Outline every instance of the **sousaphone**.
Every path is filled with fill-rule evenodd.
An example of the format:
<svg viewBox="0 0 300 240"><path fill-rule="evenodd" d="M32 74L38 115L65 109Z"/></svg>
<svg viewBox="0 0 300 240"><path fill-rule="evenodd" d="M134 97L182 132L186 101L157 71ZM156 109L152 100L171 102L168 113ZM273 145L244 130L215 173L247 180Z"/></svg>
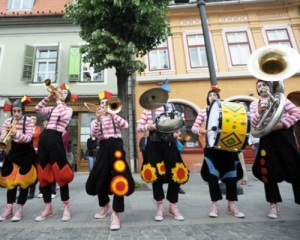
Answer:
<svg viewBox="0 0 300 240"><path fill-rule="evenodd" d="M271 82L271 92L268 92L270 97L267 108L264 113L260 117L259 122L255 128L251 127L251 134L255 137L259 138L264 136L270 133L272 129L279 121L283 112L284 107L286 98L283 93L284 89L283 80L287 79L294 75L298 71L299 67L300 57L299 53L294 49L284 45L270 45L257 49L250 57L248 63L248 69L251 74L258 79ZM265 121L267 117L271 119L269 123L266 124Z"/></svg>

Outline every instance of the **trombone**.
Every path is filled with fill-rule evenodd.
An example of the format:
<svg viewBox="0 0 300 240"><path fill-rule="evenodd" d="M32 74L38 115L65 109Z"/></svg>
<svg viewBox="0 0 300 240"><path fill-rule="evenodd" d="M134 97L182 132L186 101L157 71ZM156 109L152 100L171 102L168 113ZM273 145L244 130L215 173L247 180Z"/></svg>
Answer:
<svg viewBox="0 0 300 240"><path fill-rule="evenodd" d="M0 143L0 149L2 150L6 150L8 142L11 140L11 135L10 137L11 132L15 129L16 126L18 121L14 118L14 119L9 130L8 129L6 134Z"/></svg>
<svg viewBox="0 0 300 240"><path fill-rule="evenodd" d="M116 114L120 112L122 110L122 106L123 106L122 102L119 98L115 97L110 97L112 98L109 98L106 104L107 108L107 112L112 114ZM97 112L98 108L99 110L99 105L91 103L85 102L84 101L84 106L89 110L87 111L93 112Z"/></svg>

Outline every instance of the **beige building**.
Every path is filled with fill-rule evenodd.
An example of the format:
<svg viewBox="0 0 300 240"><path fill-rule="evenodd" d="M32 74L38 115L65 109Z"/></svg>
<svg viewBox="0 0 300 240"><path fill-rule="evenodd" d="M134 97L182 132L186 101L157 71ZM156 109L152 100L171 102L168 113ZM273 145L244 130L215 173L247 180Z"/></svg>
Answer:
<svg viewBox="0 0 300 240"><path fill-rule="evenodd" d="M220 94L222 100L234 97L238 100L242 100L248 103L257 96L255 84L257 80L248 72L247 63L250 55L256 50L264 46L274 44L281 44L289 46L299 52L300 32L299 1L295 0L279 1L275 0L241 1L208 1L205 8L208 27L218 86L221 90ZM148 89L159 87L168 77L171 90L168 100L180 106L185 115L186 125L186 132L190 137L182 154L184 160L191 171L199 171L202 165L203 157L203 150L200 145L200 141L196 135L191 133L190 129L200 109L207 107L206 96L211 87L209 71L206 55L204 38L198 9L195 1L185 4L175 4L171 0L168 14L172 35L167 41L145 56L143 60L147 65L145 72L137 76L136 93L136 105L137 119L139 119L143 109L139 104L139 97ZM300 79L299 70L292 78L284 79L285 96L299 89ZM244 153L247 163L254 161L252 153L247 147ZM289 59L287 64L294 64L293 59ZM141 163L141 156L139 156L139 168Z"/></svg>

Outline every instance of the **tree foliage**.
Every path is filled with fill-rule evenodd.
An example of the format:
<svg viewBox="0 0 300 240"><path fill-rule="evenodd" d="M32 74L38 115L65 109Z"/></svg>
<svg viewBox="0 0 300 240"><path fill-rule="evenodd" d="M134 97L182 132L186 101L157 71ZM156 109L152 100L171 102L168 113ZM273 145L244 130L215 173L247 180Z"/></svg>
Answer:
<svg viewBox="0 0 300 240"><path fill-rule="evenodd" d="M146 67L144 63L131 57L134 56L139 57L143 56L165 40L170 34L169 24L167 18L167 12L169 0L78 0L66 5L66 19L73 19L75 24L81 27L80 37L88 43L81 48L81 53L87 53L84 58L84 62L90 62L96 71L114 67L117 69L123 69L127 72L143 71Z"/></svg>

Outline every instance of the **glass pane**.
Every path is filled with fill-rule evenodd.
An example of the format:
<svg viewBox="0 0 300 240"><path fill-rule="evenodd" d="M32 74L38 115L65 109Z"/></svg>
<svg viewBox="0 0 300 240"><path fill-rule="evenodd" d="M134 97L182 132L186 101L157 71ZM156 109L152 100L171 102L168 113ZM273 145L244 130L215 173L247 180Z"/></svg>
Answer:
<svg viewBox="0 0 300 240"><path fill-rule="evenodd" d="M286 30L278 30L277 33L277 38L281 40L284 40L288 39L288 35Z"/></svg>
<svg viewBox="0 0 300 240"><path fill-rule="evenodd" d="M169 68L169 64L167 51L165 50L160 50L158 51L159 55L159 61L160 65L159 63L160 66L159 67L160 69L164 69Z"/></svg>
<svg viewBox="0 0 300 240"><path fill-rule="evenodd" d="M245 32L239 32L237 33L236 34L236 40L239 42L247 42L247 37Z"/></svg>
<svg viewBox="0 0 300 240"><path fill-rule="evenodd" d="M201 47L200 49L199 47L200 52L201 62L202 63L201 66L208 66L207 60L206 51L205 47Z"/></svg>
<svg viewBox="0 0 300 240"><path fill-rule="evenodd" d="M190 48L190 55L191 63L191 67L199 67L200 65L197 52L197 48Z"/></svg>
<svg viewBox="0 0 300 240"><path fill-rule="evenodd" d="M150 59L149 63L150 67L150 70L153 70L158 69L159 66L158 65L157 57L158 51L156 50L152 51L151 51L149 55L149 59Z"/></svg>
<svg viewBox="0 0 300 240"><path fill-rule="evenodd" d="M46 50L41 50L40 49L38 58L48 58L48 51Z"/></svg>
<svg viewBox="0 0 300 240"><path fill-rule="evenodd" d="M247 36L245 32L237 32L235 33L227 33L228 43L241 42L247 42Z"/></svg>
<svg viewBox="0 0 300 240"><path fill-rule="evenodd" d="M46 74L44 73L38 73L37 78L37 82L43 82L46 78Z"/></svg>
<svg viewBox="0 0 300 240"><path fill-rule="evenodd" d="M102 81L102 72L96 72L98 73L94 73L93 76L93 81Z"/></svg>
<svg viewBox="0 0 300 240"><path fill-rule="evenodd" d="M233 45L229 46L231 55L232 63L234 65L248 64L247 63L248 59L250 55L250 50L248 45L246 44L242 44L244 45Z"/></svg>
<svg viewBox="0 0 300 240"><path fill-rule="evenodd" d="M38 65L38 72L46 71L47 63L45 62L39 62Z"/></svg>
<svg viewBox="0 0 300 240"><path fill-rule="evenodd" d="M57 57L57 50L50 50L49 53L49 58L56 59Z"/></svg>
<svg viewBox="0 0 300 240"><path fill-rule="evenodd" d="M47 77L48 78L52 80L52 82L55 82L55 72L48 72Z"/></svg>
<svg viewBox="0 0 300 240"><path fill-rule="evenodd" d="M52 71L55 72L56 68L56 62L50 62L48 66L48 71Z"/></svg>
<svg viewBox="0 0 300 240"><path fill-rule="evenodd" d="M21 7L21 0L14 0L12 5L12 9L20 9Z"/></svg>

